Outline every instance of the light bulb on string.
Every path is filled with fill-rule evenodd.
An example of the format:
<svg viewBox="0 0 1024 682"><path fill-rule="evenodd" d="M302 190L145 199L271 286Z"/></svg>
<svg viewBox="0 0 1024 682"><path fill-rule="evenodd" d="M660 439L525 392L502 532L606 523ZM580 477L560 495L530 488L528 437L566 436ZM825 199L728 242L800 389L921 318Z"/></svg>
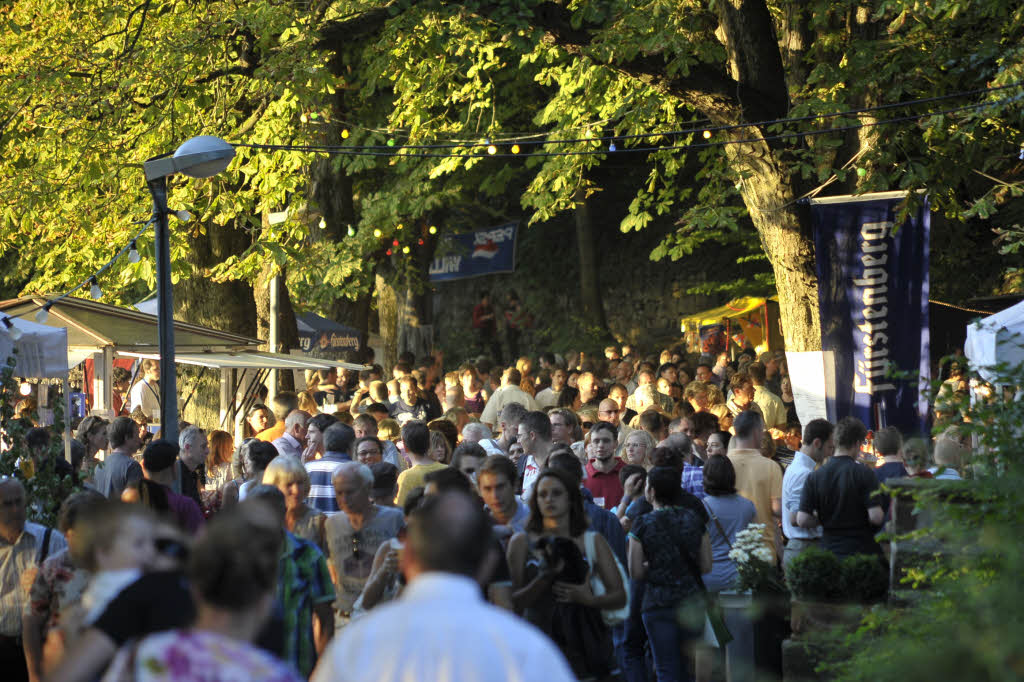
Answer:
<svg viewBox="0 0 1024 682"><path fill-rule="evenodd" d="M32 391L32 385L26 381L22 381L19 387L19 391L20 395L25 396L29 396Z"/></svg>
<svg viewBox="0 0 1024 682"><path fill-rule="evenodd" d="M609 152L614 152L618 150L614 141L613 141L609 144L608 148Z"/></svg>
<svg viewBox="0 0 1024 682"><path fill-rule="evenodd" d="M514 154L518 154L520 151L520 146L517 144L513 144L510 149L511 153Z"/></svg>
<svg viewBox="0 0 1024 682"><path fill-rule="evenodd" d="M394 239L392 243L392 246L397 247L399 246L399 241L398 239Z"/></svg>
<svg viewBox="0 0 1024 682"><path fill-rule="evenodd" d="M326 229L327 225L325 218L322 217L320 220L318 225L321 230Z"/></svg>
<svg viewBox="0 0 1024 682"><path fill-rule="evenodd" d="M304 124L308 122L308 118L306 113L302 113L300 116L300 122Z"/></svg>
<svg viewBox="0 0 1024 682"><path fill-rule="evenodd" d="M404 225L400 223L399 223L396 228L398 230L402 230L404 227Z"/></svg>
<svg viewBox="0 0 1024 682"><path fill-rule="evenodd" d="M421 246L425 243L423 239L421 238L419 238L417 243Z"/></svg>
<svg viewBox="0 0 1024 682"><path fill-rule="evenodd" d="M389 138L386 143L388 147L394 147L396 143L394 139L393 138Z"/></svg>
<svg viewBox="0 0 1024 682"><path fill-rule="evenodd" d="M409 254L410 252L410 248L409 246L405 246L402 250L403 254Z"/></svg>
<svg viewBox="0 0 1024 682"><path fill-rule="evenodd" d="M373 236L378 239L382 237L382 232L379 228L375 228L373 231Z"/></svg>
<svg viewBox="0 0 1024 682"><path fill-rule="evenodd" d="M385 253L386 253L387 256L391 256L392 255L392 251L391 249L387 249Z"/></svg>
<svg viewBox="0 0 1024 682"><path fill-rule="evenodd" d="M429 234L434 235L438 232L436 226L431 225L428 230Z"/></svg>
<svg viewBox="0 0 1024 682"><path fill-rule="evenodd" d="M35 317L36 321L40 323L45 323L48 318L49 313L50 305L49 303L43 305L37 313Z"/></svg>
<svg viewBox="0 0 1024 682"><path fill-rule="evenodd" d="M350 225L348 225L347 232L348 237L354 237L356 233L355 232L354 228Z"/></svg>
<svg viewBox="0 0 1024 682"><path fill-rule="evenodd" d="M487 140L487 145L486 150L489 155L495 155L498 151L496 145L492 144L490 140Z"/></svg>
<svg viewBox="0 0 1024 682"><path fill-rule="evenodd" d="M90 285L90 296L94 299L98 299L102 297L102 292L98 283L96 276L95 275L90 277L89 281Z"/></svg>
<svg viewBox="0 0 1024 682"><path fill-rule="evenodd" d="M15 341L19 340L22 335L22 330L16 327L13 323L9 317L5 316L3 319L3 323L5 326L11 339Z"/></svg>
<svg viewBox="0 0 1024 682"><path fill-rule="evenodd" d="M346 128L347 129L342 129L341 134L342 139L348 139L350 135L350 131Z"/></svg>
<svg viewBox="0 0 1024 682"><path fill-rule="evenodd" d="M704 139L710 139L712 136L712 132L709 130L704 130L702 134Z"/></svg>
<svg viewBox="0 0 1024 682"><path fill-rule="evenodd" d="M131 241L128 257L130 263L139 263L141 259L139 252L137 248L135 240Z"/></svg>

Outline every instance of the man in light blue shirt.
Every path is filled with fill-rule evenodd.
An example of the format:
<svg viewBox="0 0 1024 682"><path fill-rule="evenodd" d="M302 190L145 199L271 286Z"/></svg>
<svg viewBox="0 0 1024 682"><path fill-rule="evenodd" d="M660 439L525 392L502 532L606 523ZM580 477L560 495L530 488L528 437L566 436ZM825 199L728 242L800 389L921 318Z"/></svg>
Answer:
<svg viewBox="0 0 1024 682"><path fill-rule="evenodd" d="M786 470L783 479L782 491L783 521L783 532L788 541L783 552L783 568L788 567L789 563L808 547L820 545L822 530L821 526L811 529L802 528L797 525L796 517L804 484L809 474L834 453L833 425L824 419L815 419L808 423L804 430L801 449L796 453L792 462Z"/></svg>

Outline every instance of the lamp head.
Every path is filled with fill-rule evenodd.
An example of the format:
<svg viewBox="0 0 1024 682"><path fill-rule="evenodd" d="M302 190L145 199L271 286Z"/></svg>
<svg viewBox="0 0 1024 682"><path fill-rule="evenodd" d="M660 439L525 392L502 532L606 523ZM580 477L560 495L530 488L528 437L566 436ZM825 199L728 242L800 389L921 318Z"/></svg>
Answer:
<svg viewBox="0 0 1024 682"><path fill-rule="evenodd" d="M172 158L179 162L178 167L179 171L191 177L200 178L208 178L225 170L235 155L235 149L229 143L215 136L197 136L186 141L176 150Z"/></svg>

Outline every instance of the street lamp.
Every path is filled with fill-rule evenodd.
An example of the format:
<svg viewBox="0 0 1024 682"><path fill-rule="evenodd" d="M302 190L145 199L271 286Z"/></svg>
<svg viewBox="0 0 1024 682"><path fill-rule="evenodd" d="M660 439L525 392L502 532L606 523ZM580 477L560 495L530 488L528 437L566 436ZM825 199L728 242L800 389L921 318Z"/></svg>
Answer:
<svg viewBox="0 0 1024 682"><path fill-rule="evenodd" d="M178 172L196 178L208 178L225 170L235 155L235 149L222 139L211 136L197 136L186 141L171 155L162 155L145 161L144 170L147 183L152 196L155 227L155 251L156 259L158 336L160 359L160 418L163 437L172 442L177 442L178 413L177 408L174 331L166 177Z"/></svg>

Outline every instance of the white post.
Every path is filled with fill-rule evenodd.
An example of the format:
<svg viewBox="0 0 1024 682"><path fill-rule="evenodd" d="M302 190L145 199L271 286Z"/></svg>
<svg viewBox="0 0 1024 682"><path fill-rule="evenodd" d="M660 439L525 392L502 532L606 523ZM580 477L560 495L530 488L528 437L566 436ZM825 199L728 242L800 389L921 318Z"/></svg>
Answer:
<svg viewBox="0 0 1024 682"><path fill-rule="evenodd" d="M270 352L277 353L279 349L279 283L280 275L275 275L271 280L270 284L269 323L269 336L268 343ZM268 404L276 396L278 380L278 370L272 369L269 374L269 381Z"/></svg>

